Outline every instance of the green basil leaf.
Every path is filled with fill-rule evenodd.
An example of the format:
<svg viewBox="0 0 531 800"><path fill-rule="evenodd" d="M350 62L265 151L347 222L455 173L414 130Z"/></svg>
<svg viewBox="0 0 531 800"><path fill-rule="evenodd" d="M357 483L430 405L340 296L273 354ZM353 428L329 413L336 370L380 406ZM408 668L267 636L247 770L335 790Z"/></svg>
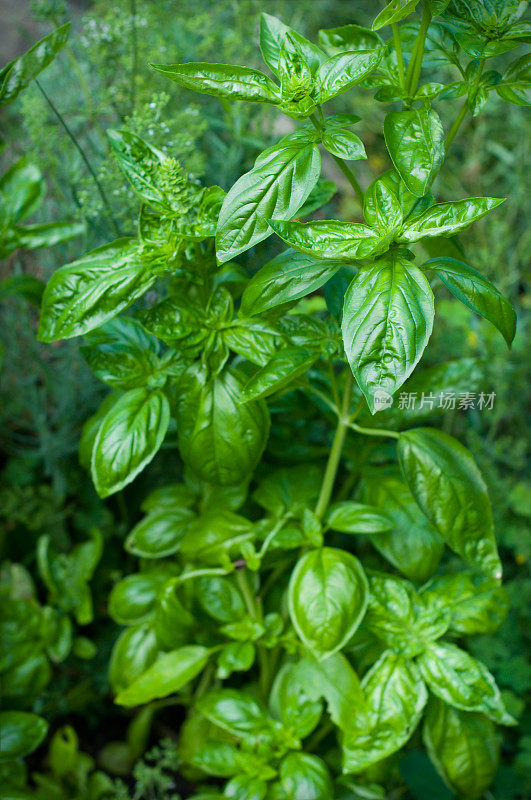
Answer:
<svg viewBox="0 0 531 800"><path fill-rule="evenodd" d="M109 665L109 679L113 693L119 693L130 685L154 663L158 653L158 646L155 632L150 628L141 626L127 629L122 632L114 645Z"/></svg>
<svg viewBox="0 0 531 800"><path fill-rule="evenodd" d="M226 555L233 555L245 541L252 541L255 537L253 524L242 516L216 506L214 508L206 511L189 525L181 542L180 550L184 558L194 562L216 564L226 561Z"/></svg>
<svg viewBox="0 0 531 800"><path fill-rule="evenodd" d="M28 157L23 157L15 162L0 178L0 200L2 215L2 228L8 227L13 223L20 222L34 213L41 204L46 192L46 186L40 169L34 164L28 161Z"/></svg>
<svg viewBox="0 0 531 800"><path fill-rule="evenodd" d="M299 511L305 506L310 505L316 501L319 494L321 479L320 469L314 465L310 464L280 469L270 473L258 483L258 487L253 494L253 499L264 509L275 516L283 516L286 511Z"/></svg>
<svg viewBox="0 0 531 800"><path fill-rule="evenodd" d="M284 725L297 731L298 736L302 739L309 735L316 727L321 717L323 708L320 698L315 698L313 691L311 696L305 691L304 686L297 678L298 665L292 664L285 664L276 675L269 698L269 707L273 716L282 721Z"/></svg>
<svg viewBox="0 0 531 800"><path fill-rule="evenodd" d="M85 223L77 222L64 221L60 222L27 225L21 226L17 225L13 226L12 231L15 238L17 248L32 250L47 247L51 247L64 242L68 241L81 235L85 232Z"/></svg>
<svg viewBox="0 0 531 800"><path fill-rule="evenodd" d="M138 242L134 239L123 238L92 251L80 259L57 270L47 284L44 294L38 334L39 340L46 342L84 334L115 316L148 290L156 280L156 274L148 268L139 255Z"/></svg>
<svg viewBox="0 0 531 800"><path fill-rule="evenodd" d="M350 501L343 501L331 506L325 518L326 525L333 530L346 533L374 534L391 530L394 526L393 521L376 507Z"/></svg>
<svg viewBox="0 0 531 800"><path fill-rule="evenodd" d="M280 50L287 34L296 42L313 73L322 62L326 60L326 55L319 47L306 39L279 19L266 13L262 13L260 19L260 46L264 60L273 72L277 73Z"/></svg>
<svg viewBox="0 0 531 800"><path fill-rule="evenodd" d="M0 72L0 109L15 100L19 93L49 65L67 42L70 29L69 21L39 41L21 56L8 63Z"/></svg>
<svg viewBox="0 0 531 800"><path fill-rule="evenodd" d="M356 259L362 259L372 255L376 255L387 249L389 243L383 240L375 230L359 223L350 223L333 220L318 220L305 223L287 222L270 219L269 224L276 234L292 247L300 252L318 259L327 259L332 261L351 262Z"/></svg>
<svg viewBox="0 0 531 800"><path fill-rule="evenodd" d="M369 186L364 195L363 213L368 224L372 227L376 228L384 235L401 229L403 217L403 207L399 197L400 186L401 180L393 170L389 170L374 180Z"/></svg>
<svg viewBox="0 0 531 800"><path fill-rule="evenodd" d="M372 535L369 541L390 563L411 580L421 583L431 577L438 567L443 551L443 543L426 519L409 491L407 484L396 474L383 474L378 470L364 475L362 496L363 500L385 510L385 514L394 522L394 528L391 532Z"/></svg>
<svg viewBox="0 0 531 800"><path fill-rule="evenodd" d="M407 222L397 241L408 242L414 242L426 237L445 236L451 236L466 229L476 221L480 219L503 202L504 198L497 198L479 197L436 204L410 222Z"/></svg>
<svg viewBox="0 0 531 800"><path fill-rule="evenodd" d="M167 398L160 390L134 389L127 392L118 399L104 418L98 431L92 452L91 470L94 483L99 495L104 498L116 492L132 481L136 476L153 458L159 449L166 434L170 418L169 404Z"/></svg>
<svg viewBox="0 0 531 800"><path fill-rule="evenodd" d="M262 705L250 696L241 691L233 689L221 689L210 691L198 698L196 705L197 710L211 722L232 734L238 737L251 737L262 733L266 734L269 721L265 710Z"/></svg>
<svg viewBox="0 0 531 800"><path fill-rule="evenodd" d="M369 710L368 715L368 723L363 727L355 727L356 721L354 717L352 730L346 732L343 741L343 773L357 773L397 751L408 741L419 722L427 699L427 693L418 669L414 663L391 651L386 651L362 679L362 688L366 697Z"/></svg>
<svg viewBox="0 0 531 800"><path fill-rule="evenodd" d="M253 664L255 659L255 646L250 642L234 642L225 646L218 657L217 663L218 665L216 674L219 679L224 680L237 671L249 671Z"/></svg>
<svg viewBox="0 0 531 800"><path fill-rule="evenodd" d="M432 692L443 701L458 709L483 713L495 722L506 725L513 725L517 723L506 710L498 688L493 677L484 664L456 646L445 642L431 644L418 658L417 662L422 675Z"/></svg>
<svg viewBox="0 0 531 800"><path fill-rule="evenodd" d="M359 625L367 607L368 595L368 582L360 563L354 556L343 550L325 547L313 550L300 558L290 578L288 600L291 620L299 636L309 649L321 658L340 650L349 640Z"/></svg>
<svg viewBox="0 0 531 800"><path fill-rule="evenodd" d="M275 354L278 343L278 334L271 325L261 321L245 320L239 324L235 324L223 330L223 342L227 347L252 363L261 366L265 365Z"/></svg>
<svg viewBox="0 0 531 800"><path fill-rule="evenodd" d="M321 288L340 268L340 264L328 261L319 261L299 253L291 251L285 251L270 261L255 274L248 284L242 296L241 305L241 314L251 316L258 314L282 304L299 299Z"/></svg>
<svg viewBox="0 0 531 800"><path fill-rule="evenodd" d="M496 729L493 723L483 715L456 710L435 697L431 697L428 705L423 730L423 739L431 760L439 774L452 791L468 800L480 800L492 782L498 769L499 753L499 744Z"/></svg>
<svg viewBox="0 0 531 800"><path fill-rule="evenodd" d="M9 297L16 296L21 297L36 307L40 308L45 285L43 281L35 276L28 274L20 274L18 275L12 275L0 281L0 302Z"/></svg>
<svg viewBox="0 0 531 800"><path fill-rule="evenodd" d="M495 87L499 96L506 101L514 104L526 106L530 106L529 96L529 92L531 88L531 54L528 53L523 55L511 65L503 77L502 82Z"/></svg>
<svg viewBox="0 0 531 800"><path fill-rule="evenodd" d="M425 194L441 166L445 156L444 141L444 130L440 120L435 111L423 107L389 113L384 120L384 134L387 148L394 164L405 184L414 195L420 197Z"/></svg>
<svg viewBox="0 0 531 800"><path fill-rule="evenodd" d="M241 398L244 403L259 400L283 389L308 371L317 358L317 354L303 350L297 347L280 349L267 364L257 371L245 385L241 392Z"/></svg>
<svg viewBox="0 0 531 800"><path fill-rule="evenodd" d="M177 483L173 483L158 488L151 492L141 503L141 510L147 513L165 510L170 514L174 512L178 513L183 509L188 509L193 505L196 499L196 491L185 484Z"/></svg>
<svg viewBox="0 0 531 800"><path fill-rule="evenodd" d="M224 199L219 217L216 238L216 251L219 261L223 263L268 237L272 232L268 222L268 218L288 219L293 216L308 197L320 174L320 154L316 143L296 144L274 147L258 158L253 169L241 177L233 186Z"/></svg>
<svg viewBox="0 0 531 800"><path fill-rule="evenodd" d="M411 14L418 4L419 0L409 0L403 4L396 0L392 0L386 6L378 15L374 21L372 26L372 30L378 30L385 26L393 24L403 19Z"/></svg>
<svg viewBox="0 0 531 800"><path fill-rule="evenodd" d="M423 264L423 269L433 270L444 284L460 301L493 324L502 334L509 346L514 338L516 327L516 314L510 303L496 288L491 282L480 273L459 260L442 257L429 260Z"/></svg>
<svg viewBox="0 0 531 800"><path fill-rule="evenodd" d="M383 41L379 36L369 29L353 24L349 24L337 28L320 30L318 37L320 42L325 49L330 52L335 53L347 51L352 51L377 49L383 45Z"/></svg>
<svg viewBox="0 0 531 800"><path fill-rule="evenodd" d="M454 438L443 432L427 428L419 428L401 433L398 444L399 459L404 474L418 505L450 548L469 563L497 581L501 578L501 564L497 552L491 506L484 480L468 450Z"/></svg>
<svg viewBox="0 0 531 800"><path fill-rule="evenodd" d="M342 654L337 652L320 661L308 656L303 658L293 667L292 680L295 686L300 686L302 691L315 703L324 697L328 712L333 722L343 731L348 731L352 726L354 708L357 716L362 715L365 710L365 700L357 674L346 657Z"/></svg>
<svg viewBox="0 0 531 800"><path fill-rule="evenodd" d="M278 87L263 73L247 67L213 63L186 63L184 64L150 64L153 68L166 77L186 88L200 93L233 100L244 100L255 102L275 103L280 100Z"/></svg>
<svg viewBox="0 0 531 800"><path fill-rule="evenodd" d="M333 794L332 780L326 764L318 757L308 753L292 752L285 756L279 766L279 783L289 800L329 800Z"/></svg>
<svg viewBox="0 0 531 800"><path fill-rule="evenodd" d="M434 315L434 303L433 294L424 274L413 264L399 256L380 261L365 269L360 269L346 292L344 305L342 327L345 352L353 373L366 398L372 413L376 411L380 391L391 396L410 375L421 357L432 331Z"/></svg>
<svg viewBox="0 0 531 800"><path fill-rule="evenodd" d="M367 157L363 143L360 138L350 131L338 129L330 132L323 133L322 143L325 149L333 155L345 160L355 160L362 159Z"/></svg>
<svg viewBox="0 0 531 800"><path fill-rule="evenodd" d="M450 609L450 630L461 635L472 635L492 633L498 629L507 616L509 605L507 593L504 587L493 582L483 575L469 572L460 572L456 574L443 576L432 579L422 592L423 596L445 608Z"/></svg>
<svg viewBox="0 0 531 800"><path fill-rule="evenodd" d="M226 785L223 796L232 800L265 800L267 792L267 785L265 781L251 776L242 774L235 777Z"/></svg>
<svg viewBox="0 0 531 800"><path fill-rule="evenodd" d="M87 363L95 375L113 388L128 389L143 386L154 377L159 369L159 341L145 331L136 319L121 316L110 321L87 335L80 350Z"/></svg>
<svg viewBox="0 0 531 800"><path fill-rule="evenodd" d="M127 576L114 586L109 597L109 615L117 622L123 625L135 625L149 619L153 614L159 594L168 579L168 575L164 573L141 573Z"/></svg>
<svg viewBox="0 0 531 800"><path fill-rule="evenodd" d="M212 576L198 579L197 588L197 595L200 605L212 618L222 622L228 622L244 618L245 613L245 606L243 598L240 592L229 578L217 576ZM203 541L200 537L197 544L200 549L203 545Z"/></svg>
<svg viewBox="0 0 531 800"><path fill-rule="evenodd" d="M386 646L407 657L414 657L424 650L428 644L444 635L448 629L451 616L449 610L443 607L429 595L419 595L409 581L382 573L371 575L369 579L370 594L368 608L364 623Z"/></svg>
<svg viewBox="0 0 531 800"><path fill-rule="evenodd" d="M0 728L2 732L0 743L0 762L16 758L20 758L28 755L38 748L46 736L48 729L48 723L43 718L32 713L17 711L1 711L0 716Z"/></svg>
<svg viewBox="0 0 531 800"><path fill-rule="evenodd" d="M269 434L269 415L264 401L252 401L244 404L240 401L244 379L234 371L226 371L214 378L208 379L204 371L197 367L191 367L181 379L176 411L179 439L179 447L183 460L202 480L219 485L241 484L251 474L261 456Z"/></svg>
<svg viewBox="0 0 531 800"><path fill-rule="evenodd" d="M117 695L115 701L118 705L129 706L135 706L147 703L155 699L165 697L176 692L188 683L202 671L208 662L210 652L207 648L197 645L188 645L161 655L145 672Z"/></svg>
<svg viewBox="0 0 531 800"><path fill-rule="evenodd" d="M185 508L169 510L166 506L151 512L135 526L127 538L124 546L127 551L141 557L152 559L165 557L174 553L179 549L181 540L186 531L188 524L196 515L190 510Z"/></svg>
<svg viewBox="0 0 531 800"><path fill-rule="evenodd" d="M315 75L315 80L317 87L317 102L324 103L337 95L346 91L362 80L376 68L382 58L383 50L380 46L374 49L354 51L335 55L320 65Z"/></svg>

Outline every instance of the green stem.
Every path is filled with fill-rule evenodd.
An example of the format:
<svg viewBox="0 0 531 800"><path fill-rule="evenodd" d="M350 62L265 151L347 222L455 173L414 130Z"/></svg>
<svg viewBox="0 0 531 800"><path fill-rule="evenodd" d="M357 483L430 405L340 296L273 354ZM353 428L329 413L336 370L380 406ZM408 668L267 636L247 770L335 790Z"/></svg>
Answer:
<svg viewBox="0 0 531 800"><path fill-rule="evenodd" d="M349 413L352 394L353 382L353 376L349 367L347 372L341 410L334 438L326 467L320 492L315 511L317 517L322 518L326 511L332 495L335 480L348 427L350 423L349 418Z"/></svg>
<svg viewBox="0 0 531 800"><path fill-rule="evenodd" d="M398 439L400 434L395 431L377 428L366 428L358 425L350 421L347 425L360 434L369 436L386 437Z"/></svg>
<svg viewBox="0 0 531 800"><path fill-rule="evenodd" d="M260 550L257 554L258 559L262 559L266 553L269 546L276 535L280 531L284 524L287 519L289 518L290 514L284 514L272 529L264 541Z"/></svg>
<svg viewBox="0 0 531 800"><path fill-rule="evenodd" d="M62 116L49 97L38 80L35 80L36 85L58 120L73 144L79 153L94 182L116 234L120 235L119 227L113 215L112 210L105 194L96 174L89 161L84 151Z"/></svg>
<svg viewBox="0 0 531 800"><path fill-rule="evenodd" d="M360 206L363 206L363 191L351 169L346 165L344 161L337 156L333 155L332 157L354 190L358 199Z"/></svg>
<svg viewBox="0 0 531 800"><path fill-rule="evenodd" d="M398 25L393 22L392 29L397 60L398 72L400 86L404 91L406 87L405 70L402 49Z"/></svg>
<svg viewBox="0 0 531 800"><path fill-rule="evenodd" d="M239 587L242 593L247 610L252 619L261 622L262 618L261 604L253 595L247 576L246 569L235 572ZM259 681L262 695L265 701L268 696L271 679L271 673L268 654L266 650L262 645L257 644L257 656L260 669L259 674Z"/></svg>
<svg viewBox="0 0 531 800"><path fill-rule="evenodd" d="M445 142L445 151L448 152L449 148L455 137L459 129L465 118L468 111L468 103L469 102L465 101L451 127L446 137Z"/></svg>
<svg viewBox="0 0 531 800"><path fill-rule="evenodd" d="M422 16L420 27L415 42L411 60L408 69L406 79L406 88L409 96L414 96L418 86L421 70L427 32L431 21L432 16L428 2L424 0Z"/></svg>
<svg viewBox="0 0 531 800"><path fill-rule="evenodd" d="M223 568L207 568L203 569L200 569L187 572L175 579L175 582L180 585L186 581L202 577L223 576L231 573L231 571Z"/></svg>

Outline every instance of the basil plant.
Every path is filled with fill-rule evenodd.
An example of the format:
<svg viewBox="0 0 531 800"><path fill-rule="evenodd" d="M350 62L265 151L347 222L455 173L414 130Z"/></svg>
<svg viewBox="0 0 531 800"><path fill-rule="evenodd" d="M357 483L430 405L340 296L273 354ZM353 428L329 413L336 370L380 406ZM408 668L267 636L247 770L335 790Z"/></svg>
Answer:
<svg viewBox="0 0 531 800"><path fill-rule="evenodd" d="M186 89L233 102L266 103L289 118L289 133L257 156L254 166L229 189L192 183L174 159L130 132L108 131L111 147L140 204L137 235L107 243L55 271L44 292L38 337L45 343L83 335L82 352L90 368L112 390L83 429L80 456L101 498L111 496L133 481L163 447L174 450L167 481L142 499L143 515L124 541L125 551L138 557L138 572L123 576L109 594L109 614L123 627L110 661L110 679L117 705L128 708L182 706L187 717L177 733L182 774L196 787L195 800L319 800L385 797L394 755L412 739L423 741L433 765L454 793L469 800L482 797L497 770L499 725L515 725L490 671L467 651L466 637L494 631L503 621L507 607L489 497L483 477L467 449L452 436L426 425L431 410L390 407L400 391L466 390L473 379L470 360L453 361L413 374L432 334L435 312L432 285L440 281L464 304L496 326L509 345L515 333L515 312L493 284L469 264L458 235L505 201L497 197L437 199L433 184L462 122L480 113L492 92L510 103L528 104L529 56L519 57L501 73L486 66L530 37L514 0L423 0L421 20L413 15L419 1L390 2L368 30L355 24L321 31L315 44L267 13L260 18L260 47L268 71L215 63L155 64L153 69ZM368 157L352 113L330 113L325 104L350 90L375 92L375 103L393 103L382 124L392 166L362 189L349 163ZM321 178L322 152L330 154L350 184L360 209L354 220L316 218L313 213L331 198L335 184ZM254 264L267 237L276 237L279 253L250 276L237 259L252 248ZM423 70L433 64L449 66L458 79L450 84L422 83ZM460 98L454 124L445 131L437 107Z"/></svg>

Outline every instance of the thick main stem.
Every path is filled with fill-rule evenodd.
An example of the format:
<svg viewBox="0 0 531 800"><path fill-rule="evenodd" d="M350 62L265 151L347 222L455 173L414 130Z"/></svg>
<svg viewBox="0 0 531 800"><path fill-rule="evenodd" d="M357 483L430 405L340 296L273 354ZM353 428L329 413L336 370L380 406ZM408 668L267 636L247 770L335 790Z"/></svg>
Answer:
<svg viewBox="0 0 531 800"><path fill-rule="evenodd" d="M352 396L353 378L350 368L347 368L347 372L340 414L334 438L327 463L319 496L315 509L315 513L317 517L322 518L328 507L332 494L336 476L340 461L345 438L349 424L349 414Z"/></svg>
<svg viewBox="0 0 531 800"><path fill-rule="evenodd" d="M418 86L421 70L427 32L431 21L432 16L428 2L424 0L422 17L420 27L416 38L412 55L408 68L406 79L406 87L409 96L413 96L416 92Z"/></svg>
<svg viewBox="0 0 531 800"><path fill-rule="evenodd" d="M363 191L360 186L356 178L350 168L345 164L343 160L338 157L333 155L334 160L344 175L347 179L354 190L361 206L363 205Z"/></svg>
<svg viewBox="0 0 531 800"><path fill-rule="evenodd" d="M449 148L455 137L460 127L466 116L468 109L468 104L466 100L450 129L446 137L445 142L445 151L448 152Z"/></svg>

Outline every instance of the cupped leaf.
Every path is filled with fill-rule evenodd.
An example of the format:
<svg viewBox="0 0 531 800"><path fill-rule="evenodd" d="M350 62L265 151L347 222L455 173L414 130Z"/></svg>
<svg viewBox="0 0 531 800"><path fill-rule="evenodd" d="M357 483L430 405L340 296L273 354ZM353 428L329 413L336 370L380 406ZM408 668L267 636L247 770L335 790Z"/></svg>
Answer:
<svg viewBox="0 0 531 800"><path fill-rule="evenodd" d="M147 291L155 281L157 276L140 256L138 242L134 239L123 238L94 250L80 259L57 270L48 283L44 293L38 335L39 340L46 342L84 334L115 316Z"/></svg>
<svg viewBox="0 0 531 800"><path fill-rule="evenodd" d="M389 243L382 239L378 232L367 226L359 223L351 223L333 220L318 220L305 223L286 222L270 218L269 223L277 235L292 247L300 252L318 259L326 259L333 261L349 262L378 254L387 249Z"/></svg>
<svg viewBox="0 0 531 800"><path fill-rule="evenodd" d="M325 657L341 649L349 640L359 625L366 609L368 597L368 582L360 563L354 556L343 550L325 547L313 550L300 558L291 576L289 586L289 611L292 622L299 636L309 649L321 658Z"/></svg>
<svg viewBox="0 0 531 800"><path fill-rule="evenodd" d="M154 630L147 626L136 626L123 631L114 645L109 665L109 679L113 692L118 693L130 685L154 663L158 652L157 638Z"/></svg>
<svg viewBox="0 0 531 800"><path fill-rule="evenodd" d="M214 484L225 485L239 484L248 478L259 460L265 446L269 431L269 415L264 401L256 400L243 404L240 398L245 379L234 371L226 371L214 378L209 378L203 369L193 366L183 375L176 409L180 451L184 461L200 478Z"/></svg>
<svg viewBox="0 0 531 800"><path fill-rule="evenodd" d="M431 760L439 774L452 791L468 800L480 800L492 782L498 769L499 753L499 742L495 726L488 718L481 714L461 711L451 707L436 697L431 697L428 704L423 729L423 739Z"/></svg>
<svg viewBox="0 0 531 800"><path fill-rule="evenodd" d="M39 41L21 56L7 64L0 72L0 109L15 100L19 93L49 65L67 42L70 29L69 21Z"/></svg>
<svg viewBox="0 0 531 800"><path fill-rule="evenodd" d="M445 155L444 142L444 130L438 116L435 111L422 107L418 109L412 109L388 113L384 121L384 134L387 148L394 164L404 182L413 194L419 197L424 195L441 167Z"/></svg>
<svg viewBox="0 0 531 800"><path fill-rule="evenodd" d="M195 516L191 510L186 508L178 509L163 508L154 510L150 513L133 528L125 543L125 550L141 557L153 559L165 557L174 553L179 549L181 540L186 531L188 524Z"/></svg>
<svg viewBox="0 0 531 800"><path fill-rule="evenodd" d="M271 235L271 228L268 223L268 218L288 219L293 216L308 197L320 175L320 155L316 143L294 143L273 148L258 158L253 169L241 177L233 186L225 197L219 217L216 235L216 253L220 262L225 262Z"/></svg>
<svg viewBox="0 0 531 800"><path fill-rule="evenodd" d="M154 69L185 88L204 94L209 94L217 97L235 100L244 100L256 102L274 103L280 101L279 90L272 80L263 73L247 67L213 63L186 63L184 64L150 64Z"/></svg>
<svg viewBox="0 0 531 800"><path fill-rule="evenodd" d="M419 216L407 222L397 240L404 242L414 242L427 237L434 237L439 236L448 237L467 229L471 224L480 219L503 202L504 198L477 197L456 201L452 201L435 204Z"/></svg>
<svg viewBox="0 0 531 800"><path fill-rule="evenodd" d="M155 699L165 697L176 692L188 683L202 671L208 662L210 652L207 648L197 645L188 645L160 655L156 661L139 677L117 695L115 702L119 705L128 706L135 706L147 703Z"/></svg>
<svg viewBox="0 0 531 800"><path fill-rule="evenodd" d="M241 305L241 314L247 316L253 316L282 304L296 300L318 290L337 272L341 265L328 261L318 261L308 256L292 251L287 251L277 256L261 268L249 282L242 296Z"/></svg>
<svg viewBox="0 0 531 800"><path fill-rule="evenodd" d="M101 497L106 497L122 488L133 480L153 458L159 449L166 434L170 418L169 403L163 392L141 388L128 391L118 399L104 418L98 431L92 452L91 469L93 479L96 489Z"/></svg>
<svg viewBox="0 0 531 800"><path fill-rule="evenodd" d="M317 354L302 349L298 347L282 348L260 369L255 373L242 389L241 398L245 403L264 398L287 387L309 370L317 358Z"/></svg>
<svg viewBox="0 0 531 800"><path fill-rule="evenodd" d="M367 701L368 715L365 724L356 726L356 717L353 718L352 729L346 732L343 741L343 771L347 773L357 773L397 751L408 741L419 722L427 699L427 693L418 669L414 663L393 652L388 649L367 673L362 680L362 688Z"/></svg>
<svg viewBox="0 0 531 800"><path fill-rule="evenodd" d="M368 224L376 228L384 234L397 231L401 228L404 211L408 211L407 205L404 210L400 197L400 179L396 180L396 174L393 170L389 170L378 177L370 184L364 195L363 212Z"/></svg>
<svg viewBox="0 0 531 800"><path fill-rule="evenodd" d="M383 48L378 47L373 49L348 52L336 54L320 65L315 75L315 79L317 87L317 102L324 103L337 95L346 91L362 80L376 68L383 56Z"/></svg>
<svg viewBox="0 0 531 800"><path fill-rule="evenodd" d="M238 737L250 737L265 733L269 721L265 708L249 694L233 689L217 689L200 696L196 704L197 710L211 722Z"/></svg>
<svg viewBox="0 0 531 800"><path fill-rule="evenodd" d="M319 47L306 39L296 31L286 25L279 19L266 13L262 13L260 19L260 46L264 60L273 72L277 73L281 48L286 36L289 35L297 44L310 67L311 71L315 72L319 65L326 60L327 56Z"/></svg>
<svg viewBox="0 0 531 800"><path fill-rule="evenodd" d="M391 530L394 526L393 521L377 507L350 501L343 501L331 506L325 518L326 525L333 530L346 533L373 534Z"/></svg>
<svg viewBox="0 0 531 800"><path fill-rule="evenodd" d="M280 720L287 727L291 727L297 731L300 738L305 738L315 729L322 715L323 706L320 698L316 698L313 691L311 696L306 692L303 684L297 678L298 674L298 665L292 664L285 664L277 674L272 687L269 699L269 707L273 716Z"/></svg>
<svg viewBox="0 0 531 800"><path fill-rule="evenodd" d="M502 334L509 346L514 338L516 327L516 314L511 304L496 288L491 282L480 273L461 261L451 258L442 257L429 260L423 264L423 269L433 270L444 284L460 301L493 324Z"/></svg>
<svg viewBox="0 0 531 800"><path fill-rule="evenodd" d="M345 352L353 373L373 413L377 410L378 392L391 396L409 376L420 359L432 331L434 315L434 304L433 293L424 275L413 263L399 257L385 259L359 271L349 287L345 296L342 327Z"/></svg>
<svg viewBox="0 0 531 800"><path fill-rule="evenodd" d="M153 615L158 597L168 578L167 574L161 573L139 573L126 576L113 587L109 597L109 613L112 619L123 625L136 625L147 620Z"/></svg>
<svg viewBox="0 0 531 800"><path fill-rule="evenodd" d="M484 664L471 656L466 652L455 645L444 642L432 643L417 659L418 665L424 679L433 693L447 704L462 710L483 713L495 722L506 725L512 725L517 723L506 710L498 688L493 677Z"/></svg>
<svg viewBox="0 0 531 800"><path fill-rule="evenodd" d="M420 508L452 550L461 556L469 563L497 581L501 579L501 565L496 546L491 506L484 480L470 453L460 442L443 432L427 428L419 428L401 433L398 444L398 451L401 467L412 492Z"/></svg>
<svg viewBox="0 0 531 800"><path fill-rule="evenodd" d="M285 756L279 766L279 782L285 795L292 800L329 800L333 794L332 780L326 764L318 757L308 753L292 752Z"/></svg>
<svg viewBox="0 0 531 800"><path fill-rule="evenodd" d="M362 496L363 500L385 510L385 514L393 521L394 527L390 532L371 535L370 542L394 567L411 580L421 583L431 577L438 567L443 551L443 543L421 511L411 494L406 483L396 474L384 474L379 470L364 475Z"/></svg>
<svg viewBox="0 0 531 800"><path fill-rule="evenodd" d="M23 757L28 755L39 747L46 736L48 729L48 724L45 719L35 714L21 711L1 711L0 716L0 728L1 732L0 743L0 762Z"/></svg>

